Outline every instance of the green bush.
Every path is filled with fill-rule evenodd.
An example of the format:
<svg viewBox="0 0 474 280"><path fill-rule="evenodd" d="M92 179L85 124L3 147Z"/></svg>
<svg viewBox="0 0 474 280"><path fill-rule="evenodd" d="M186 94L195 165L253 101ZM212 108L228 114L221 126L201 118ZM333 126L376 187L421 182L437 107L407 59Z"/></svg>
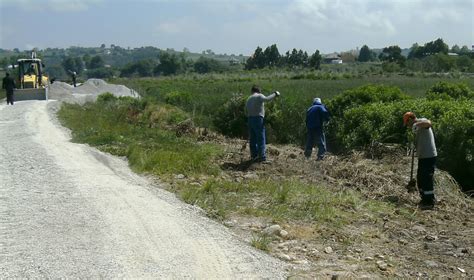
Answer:
<svg viewBox="0 0 474 280"><path fill-rule="evenodd" d="M474 190L474 111L474 101L454 101L445 105L450 107L434 124L436 139L438 147L439 159L439 166L449 172L463 187L465 191Z"/></svg>
<svg viewBox="0 0 474 280"><path fill-rule="evenodd" d="M118 98L116 96L109 92L105 92L107 93L100 94L97 98L97 102L100 103L107 103L112 102L118 100Z"/></svg>
<svg viewBox="0 0 474 280"><path fill-rule="evenodd" d="M174 106L166 104L159 104L151 103L143 110L142 115L143 121L146 122L148 127L161 127L163 128L169 125L175 125L189 118L189 115L182 110Z"/></svg>
<svg viewBox="0 0 474 280"><path fill-rule="evenodd" d="M438 166L453 175L464 188L472 190L474 179L474 163L473 159L474 151L474 101L470 100L454 101L417 99L380 104L369 104L353 108L345 112L336 132L336 137L340 142L345 150L362 149L375 142L395 143L406 144L408 139L407 130L402 124L402 114L407 111L412 111L419 117L426 117L432 121L438 153Z"/></svg>
<svg viewBox="0 0 474 280"><path fill-rule="evenodd" d="M371 127L373 118L377 120L382 116L377 115L383 113L378 110L380 104L396 101L405 100L409 100L411 97L402 92L399 88L391 86L369 84L361 87L345 91L341 94L337 95L327 103L331 115L331 119L328 128L328 147L331 152L340 152L354 146L358 147L370 144L372 140L377 139L377 141L389 134L382 136L383 132L390 128L382 128L378 125ZM365 111L365 115L359 115L357 110L353 114L357 114L357 119L351 115L346 117L345 114L353 108L357 108L370 104L374 104L369 110ZM389 138L397 138L396 133Z"/></svg>
<svg viewBox="0 0 474 280"><path fill-rule="evenodd" d="M367 104L372 103L382 102L382 103L395 101L400 100L409 99L410 97L401 91L398 87L381 85L376 85L371 84L363 86L353 89L344 91L342 94L337 95L332 99L327 104L330 111L333 116L342 116L345 111L351 108L358 106Z"/></svg>
<svg viewBox="0 0 474 280"><path fill-rule="evenodd" d="M218 109L213 119L213 123L217 130L223 134L228 136L235 137L242 137L247 135L247 118L244 111L246 101L246 97L242 94L234 94L231 99Z"/></svg>
<svg viewBox="0 0 474 280"><path fill-rule="evenodd" d="M306 138L305 113L307 109L311 104L311 102L305 104L301 102L301 100L287 98L283 96L266 104L266 116L265 118L267 134L267 138L270 142L303 144Z"/></svg>
<svg viewBox="0 0 474 280"><path fill-rule="evenodd" d="M173 91L166 94L164 99L166 103L177 106L183 106L187 105L191 103L191 94L187 92L186 92Z"/></svg>
<svg viewBox="0 0 474 280"><path fill-rule="evenodd" d="M433 100L438 99L449 100L467 98L474 98L474 92L466 84L460 83L458 84L454 83L442 82L437 83L430 88L426 93L427 99Z"/></svg>

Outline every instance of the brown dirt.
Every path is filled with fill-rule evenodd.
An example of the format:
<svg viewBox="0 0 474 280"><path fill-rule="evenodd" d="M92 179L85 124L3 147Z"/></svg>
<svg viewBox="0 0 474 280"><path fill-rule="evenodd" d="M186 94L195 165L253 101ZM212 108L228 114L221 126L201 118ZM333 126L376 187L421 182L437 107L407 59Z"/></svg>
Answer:
<svg viewBox="0 0 474 280"><path fill-rule="evenodd" d="M221 144L225 149L225 155L218 160L226 176L235 181L254 174L260 178L296 178L308 183L323 184L336 192L345 188L350 188L358 191L369 200L374 199L394 204L396 210L389 215L377 213L369 214L336 232L309 224L295 222L279 225L290 234L286 238L277 237L270 245L269 253L294 265L293 278L297 279L398 278L420 279L431 278L472 278L474 273L474 264L472 257L474 229L473 216L474 205L473 200L460 193L458 184L445 172L437 170L435 176L436 184L435 189L438 201L434 210L422 211L417 208L419 198L418 194L408 193L406 187L409 181L411 158L404 149L395 145L374 145L368 153L356 152L345 157L329 155L322 161L305 160L302 148L293 146L280 146L268 145L267 151L270 164L250 163L248 146L244 140L229 139L207 132L196 137L201 141L208 141ZM250 241L252 233L259 232L272 222L258 218L234 216L223 222L245 240ZM402 210L411 213L410 217L400 215Z"/></svg>

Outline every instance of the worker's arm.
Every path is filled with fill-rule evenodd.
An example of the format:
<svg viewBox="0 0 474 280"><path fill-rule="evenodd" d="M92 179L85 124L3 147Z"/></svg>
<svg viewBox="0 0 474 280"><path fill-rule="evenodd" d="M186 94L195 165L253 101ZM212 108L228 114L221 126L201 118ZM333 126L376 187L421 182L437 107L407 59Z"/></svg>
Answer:
<svg viewBox="0 0 474 280"><path fill-rule="evenodd" d="M430 120L426 119L417 119L417 121L413 124L417 127L422 128L430 128L432 125Z"/></svg>
<svg viewBox="0 0 474 280"><path fill-rule="evenodd" d="M277 97L281 94L277 91L276 91L271 94L267 96L264 96L262 93L261 95L261 99L262 97L263 101L269 101L275 98L276 97Z"/></svg>

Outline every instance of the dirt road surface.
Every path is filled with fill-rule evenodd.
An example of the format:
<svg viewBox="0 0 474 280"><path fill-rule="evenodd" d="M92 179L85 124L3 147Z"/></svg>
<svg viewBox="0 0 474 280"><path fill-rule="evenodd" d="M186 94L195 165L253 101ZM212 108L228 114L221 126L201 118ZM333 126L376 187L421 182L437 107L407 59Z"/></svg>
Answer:
<svg viewBox="0 0 474 280"><path fill-rule="evenodd" d="M205 279L281 279L286 277L284 265L279 261L239 241L224 227L204 217L199 210L180 202L172 195L153 186L145 178L135 175L129 170L125 161L102 153L85 145L70 143L67 131L60 126L51 111L58 105L56 101L19 101L13 106L0 105L0 278L116 278Z"/></svg>

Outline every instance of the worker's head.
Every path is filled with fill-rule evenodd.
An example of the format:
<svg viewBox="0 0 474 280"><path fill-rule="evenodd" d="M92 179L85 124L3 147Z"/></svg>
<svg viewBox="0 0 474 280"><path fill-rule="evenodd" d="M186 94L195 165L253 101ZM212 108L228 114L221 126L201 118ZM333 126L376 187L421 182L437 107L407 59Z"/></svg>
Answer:
<svg viewBox="0 0 474 280"><path fill-rule="evenodd" d="M415 114L412 112L405 112L403 116L403 120L404 126L411 126L416 118Z"/></svg>
<svg viewBox="0 0 474 280"><path fill-rule="evenodd" d="M259 86L255 85L253 85L251 89L251 92L254 93L261 93L261 90Z"/></svg>
<svg viewBox="0 0 474 280"><path fill-rule="evenodd" d="M6 75L7 77L11 75L10 74L9 72L6 72Z"/></svg>
<svg viewBox="0 0 474 280"><path fill-rule="evenodd" d="M321 99L319 98L314 98L313 101L314 104L322 104L321 101Z"/></svg>

